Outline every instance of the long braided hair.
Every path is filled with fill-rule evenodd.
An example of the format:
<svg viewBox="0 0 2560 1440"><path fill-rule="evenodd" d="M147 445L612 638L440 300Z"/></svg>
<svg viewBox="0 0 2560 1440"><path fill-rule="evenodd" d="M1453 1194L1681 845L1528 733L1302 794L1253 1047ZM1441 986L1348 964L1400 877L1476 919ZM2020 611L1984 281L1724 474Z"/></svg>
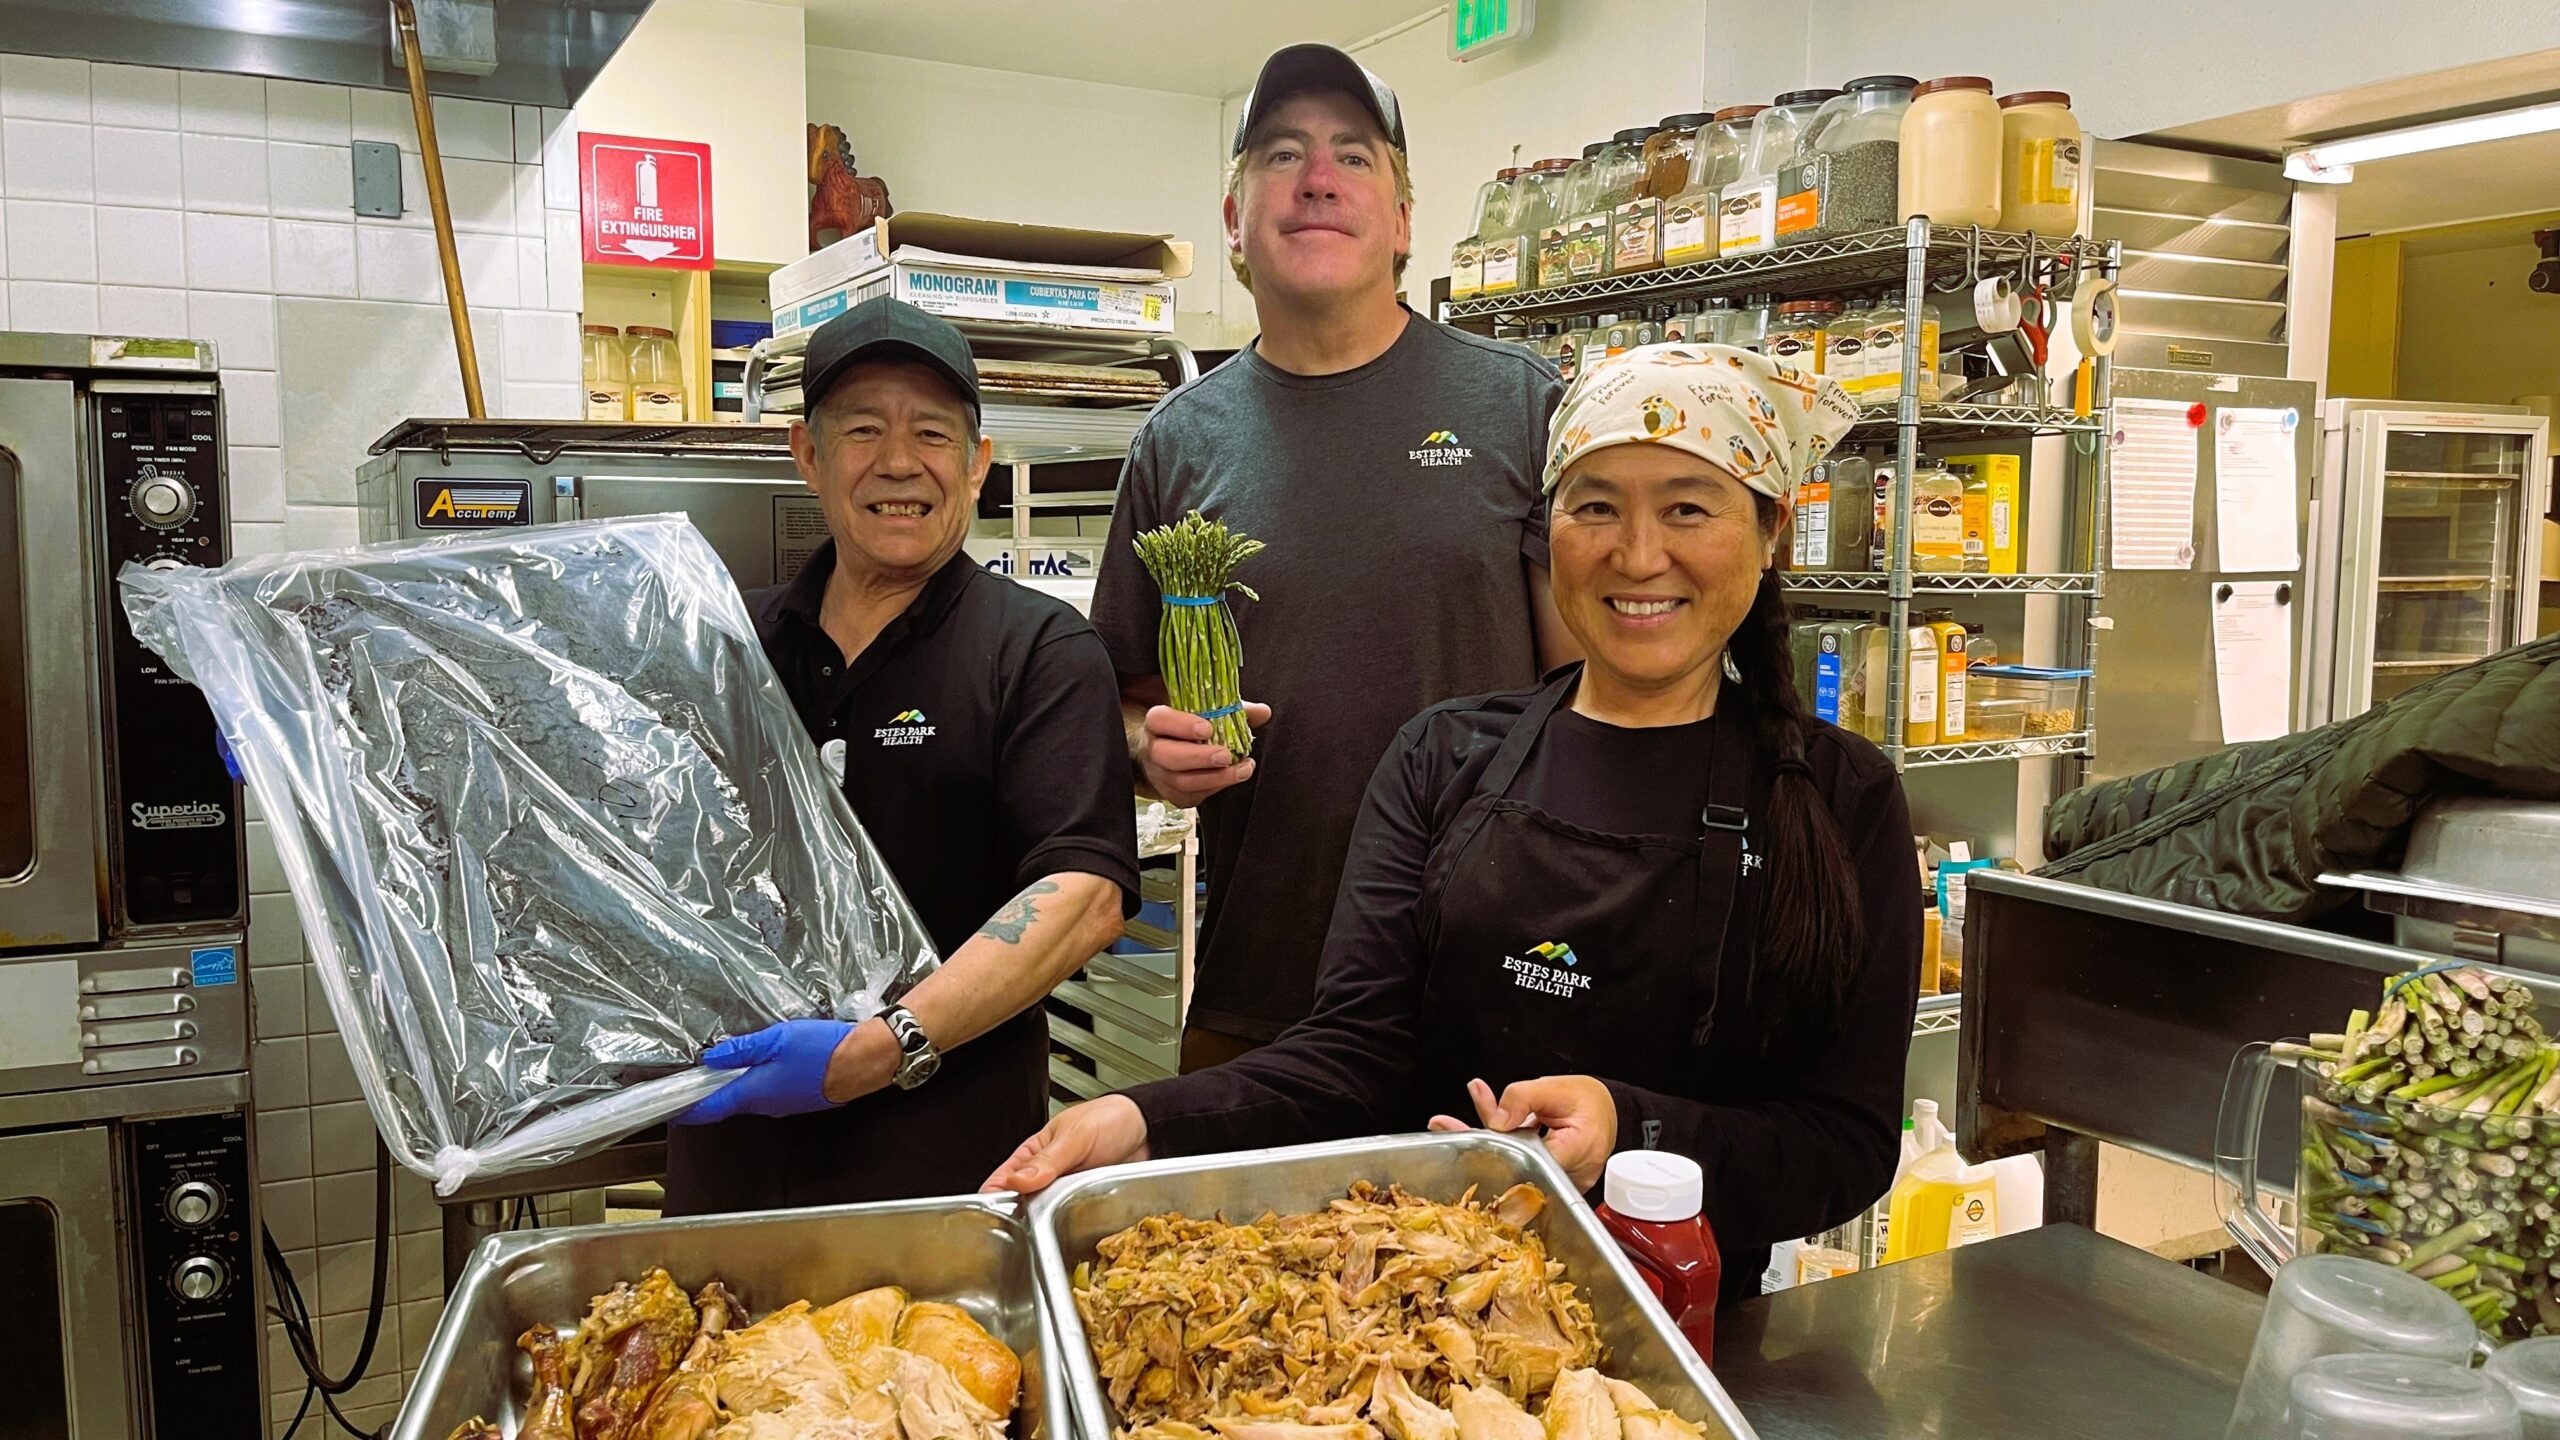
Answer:
<svg viewBox="0 0 2560 1440"><path fill-rule="evenodd" d="M1823 723L1810 715L1797 688L1791 656L1790 611L1774 569L1763 570L1751 608L1726 644L1753 718L1755 748L1774 773L1766 815L1753 817L1752 841L1765 857L1756 963L1747 992L1767 1007L1775 1022L1761 1032L1762 1054L1828 1039L1834 1032L1851 973L1865 942L1860 897L1841 832L1806 763L1809 727ZM1779 517L1775 500L1754 495L1761 532L1774 535Z"/></svg>

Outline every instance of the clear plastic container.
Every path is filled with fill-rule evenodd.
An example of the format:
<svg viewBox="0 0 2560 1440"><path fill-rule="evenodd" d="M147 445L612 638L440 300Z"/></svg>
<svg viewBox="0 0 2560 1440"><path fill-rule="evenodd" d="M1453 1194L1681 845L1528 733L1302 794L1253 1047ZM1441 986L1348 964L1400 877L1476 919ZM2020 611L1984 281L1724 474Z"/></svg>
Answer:
<svg viewBox="0 0 2560 1440"><path fill-rule="evenodd" d="M1975 76L1947 76L1917 86L1901 124L1898 178L1901 218L1926 215L1936 227L1996 226L2001 215L2000 157L2002 138L2001 112L1986 78Z"/></svg>
<svg viewBox="0 0 2560 1440"><path fill-rule="evenodd" d="M1739 173L1740 158L1751 120L1761 106L1735 106L1717 112L1713 120L1701 128L1691 144L1691 168L1684 188L1666 203L1662 245L1664 265L1681 265L1716 257L1720 252L1720 193Z"/></svg>
<svg viewBox="0 0 2560 1440"><path fill-rule="evenodd" d="M1775 327L1779 302L1774 294L1763 293L1746 297L1744 304L1736 308L1724 343L1764 354L1768 339Z"/></svg>
<svg viewBox="0 0 2560 1440"><path fill-rule="evenodd" d="M2521 1440L2560 1440L2560 1336L2524 1339L2505 1345L2490 1356L2481 1372L2503 1384L2514 1398L2520 1411Z"/></svg>
<svg viewBox="0 0 2560 1440"><path fill-rule="evenodd" d="M2000 229L2066 238L2076 231L2084 175L2084 140L2066 92L2029 90L1999 99L2002 128L2000 179L2001 201Z"/></svg>
<svg viewBox="0 0 2560 1440"><path fill-rule="evenodd" d="M1630 273L1659 267L1662 202L1649 193L1650 174L1644 151L1656 131L1652 126L1619 130L1598 159L1597 203L1606 209L1606 238L1601 266L1609 274Z"/></svg>
<svg viewBox="0 0 2560 1440"><path fill-rule="evenodd" d="M1854 395L1865 374L1865 333L1870 313L1870 302L1853 297L1843 305L1841 311L1829 321L1826 328L1824 373Z"/></svg>
<svg viewBox="0 0 2560 1440"><path fill-rule="evenodd" d="M582 328L582 376L584 392L584 418L593 421L623 421L630 417L630 382L627 353L619 329L609 325L587 325Z"/></svg>
<svg viewBox="0 0 2560 1440"><path fill-rule="evenodd" d="M1666 341L1679 342L1695 340L1704 341L1708 327L1703 322L1702 308L1697 301L1682 301L1674 308L1663 329L1663 337Z"/></svg>
<svg viewBox="0 0 2560 1440"><path fill-rule="evenodd" d="M1820 621L1816 631L1815 682L1809 701L1819 719L1864 733L1870 679L1867 667L1867 635L1878 628L1870 622L1842 619Z"/></svg>
<svg viewBox="0 0 2560 1440"><path fill-rule="evenodd" d="M1963 568L1962 484L1947 468L1924 457L1913 473L1911 488L1911 569L1916 573L1960 573Z"/></svg>
<svg viewBox="0 0 2560 1440"><path fill-rule="evenodd" d="M1724 188L1720 209L1719 253L1730 255L1769 249L1777 243L1780 223L1780 175L1792 164L1826 102L1843 92L1827 89L1811 89L1785 93L1753 117L1737 178Z"/></svg>
<svg viewBox="0 0 2560 1440"><path fill-rule="evenodd" d="M1517 167L1505 167L1479 189L1471 232L1453 248L1449 298L1453 301L1472 299L1482 291L1483 265L1487 236L1500 234L1507 219L1513 184L1521 172Z"/></svg>
<svg viewBox="0 0 2560 1440"><path fill-rule="evenodd" d="M1561 379L1569 383L1578 375L1583 366L1585 354L1590 350L1597 326L1594 317L1582 316L1567 320L1558 343L1556 359Z"/></svg>
<svg viewBox="0 0 2560 1440"><path fill-rule="evenodd" d="M2028 738L2076 733L2091 672L2086 668L2070 669L2004 664L1973 667L1970 677L1972 692L1984 701L2023 700L2022 732Z"/></svg>
<svg viewBox="0 0 2560 1440"><path fill-rule="evenodd" d="M2470 1370L2466 1363L2384 1353L2328 1355L2312 1361L2294 1375L2289 1392L2289 1429L2282 1433L2297 1440L2405 1440L2411 1436L2432 1440L2516 1440L2521 1430L2516 1400L2495 1380Z"/></svg>
<svg viewBox="0 0 2560 1440"><path fill-rule="evenodd" d="M1535 288L1540 237L1545 227L1552 222L1557 188L1574 162L1561 157L1540 161L1516 177L1499 225L1486 240L1481 294L1489 295L1513 293Z"/></svg>
<svg viewBox="0 0 2560 1440"><path fill-rule="evenodd" d="M1666 203L1678 197L1687 188L1698 131L1713 120L1711 112L1692 112L1663 117L1643 145L1645 174L1643 193Z"/></svg>
<svg viewBox="0 0 2560 1440"><path fill-rule="evenodd" d="M1657 307L1636 321L1633 327L1632 346L1639 348L1662 343L1669 314L1669 307Z"/></svg>
<svg viewBox="0 0 2560 1440"><path fill-rule="evenodd" d="M1871 522L1872 466L1863 456L1852 453L1830 456L1813 466L1797 489L1794 505L1793 567L1800 570L1840 572L1861 570L1866 560Z"/></svg>
<svg viewBox="0 0 2560 1440"><path fill-rule="evenodd" d="M636 326L628 327L631 406L631 420L678 424L685 420L686 391L681 360L673 331L662 327Z"/></svg>
<svg viewBox="0 0 2560 1440"><path fill-rule="evenodd" d="M2263 1310L2227 1435L2233 1440L2287 1436L2286 1420L2293 1380L2320 1357L2381 1351L2452 1363L2466 1363L2476 1337L2468 1315L2446 1292L2383 1264L2345 1256L2313 1255L2293 1260L2276 1273Z"/></svg>
<svg viewBox="0 0 2560 1440"><path fill-rule="evenodd" d="M1553 218L1541 229L1538 248L1538 284L1543 289L1598 276L1606 247L1606 211L1596 209L1598 161L1610 142L1597 142L1585 147L1581 158L1569 168L1555 194Z"/></svg>
<svg viewBox="0 0 2560 1440"><path fill-rule="evenodd" d="M1849 82L1846 92L1827 102L1802 139L1794 163L1781 175L1776 225L1779 245L1792 244L1891 227L1899 221L1899 131L1916 82L1906 75L1865 76Z"/></svg>
<svg viewBox="0 0 2560 1440"><path fill-rule="evenodd" d="M1840 311L1838 302L1799 300L1784 302L1777 307L1776 321L1766 340L1765 353L1774 359L1815 375L1822 373L1827 327Z"/></svg>
<svg viewBox="0 0 2560 1440"><path fill-rule="evenodd" d="M1970 674L1968 680L1967 724L1969 739L1977 742L2023 739L2028 702L2017 699L1985 699L1975 693Z"/></svg>
<svg viewBox="0 0 2560 1440"><path fill-rule="evenodd" d="M1739 314L1730 297L1718 296L1707 299L1691 338L1698 343L1737 344L1736 336L1740 323Z"/></svg>

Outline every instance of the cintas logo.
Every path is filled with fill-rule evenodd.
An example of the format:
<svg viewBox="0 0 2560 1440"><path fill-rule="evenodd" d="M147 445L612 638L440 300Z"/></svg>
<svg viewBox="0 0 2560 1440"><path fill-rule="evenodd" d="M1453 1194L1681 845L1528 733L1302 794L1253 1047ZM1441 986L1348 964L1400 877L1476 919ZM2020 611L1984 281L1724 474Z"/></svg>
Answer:
<svg viewBox="0 0 2560 1440"><path fill-rule="evenodd" d="M136 802L129 805L130 823L134 829L149 831L162 831L220 827L230 818L225 807L207 802L191 801L182 803L154 805Z"/></svg>
<svg viewBox="0 0 2560 1440"><path fill-rule="evenodd" d="M1408 452L1408 458L1416 464L1424 466L1456 466L1473 458L1473 451L1463 445L1453 430L1435 430L1425 437L1420 446Z"/></svg>
<svg viewBox="0 0 2560 1440"><path fill-rule="evenodd" d="M1544 942L1528 949L1528 958L1506 955L1503 968L1513 975L1515 985L1523 989L1567 999L1591 987L1592 975L1578 970L1579 960L1569 943L1562 942Z"/></svg>
<svg viewBox="0 0 2560 1440"><path fill-rule="evenodd" d="M935 727L929 723L924 712L919 709L906 709L892 717L887 724L875 730L873 737L885 747L918 745L935 734Z"/></svg>

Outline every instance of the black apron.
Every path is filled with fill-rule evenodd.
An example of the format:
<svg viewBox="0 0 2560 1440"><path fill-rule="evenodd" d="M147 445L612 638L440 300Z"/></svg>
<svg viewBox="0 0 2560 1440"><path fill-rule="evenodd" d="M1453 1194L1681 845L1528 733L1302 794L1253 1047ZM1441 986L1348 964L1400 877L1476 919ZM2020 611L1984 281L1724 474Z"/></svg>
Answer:
<svg viewBox="0 0 2560 1440"><path fill-rule="evenodd" d="M1746 806L1758 767L1740 703L1721 706L1710 728L1708 801L1694 836L1618 835L1589 830L1507 796L1548 720L1579 682L1578 665L1542 690L1511 731L1426 865L1420 903L1426 959L1424 1099L1439 1112L1474 1119L1463 1086L1480 1076L1499 1094L1508 1083L1553 1074L1594 1074L1667 1094L1694 1095L1704 1077L1703 1048L1713 1029L1722 956L1729 945L1751 946L1758 931L1760 856L1751 852ZM1652 1135L1621 1135L1621 1148L1651 1147Z"/></svg>

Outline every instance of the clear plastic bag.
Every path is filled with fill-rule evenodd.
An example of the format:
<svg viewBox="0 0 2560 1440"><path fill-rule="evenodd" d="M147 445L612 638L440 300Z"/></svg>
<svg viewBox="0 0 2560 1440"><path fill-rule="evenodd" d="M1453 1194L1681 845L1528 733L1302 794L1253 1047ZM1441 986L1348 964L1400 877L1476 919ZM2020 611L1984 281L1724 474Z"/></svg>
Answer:
<svg viewBox="0 0 2560 1440"><path fill-rule="evenodd" d="M697 1066L706 1045L789 1017L873 1015L938 964L931 940L806 737L763 652L737 589L710 546L682 516L658 516L241 560L216 570L126 568L118 578L134 632L204 692L268 821L312 954L371 1109L394 1156L450 1193L466 1180L554 1165L678 1112L733 1077Z"/></svg>

